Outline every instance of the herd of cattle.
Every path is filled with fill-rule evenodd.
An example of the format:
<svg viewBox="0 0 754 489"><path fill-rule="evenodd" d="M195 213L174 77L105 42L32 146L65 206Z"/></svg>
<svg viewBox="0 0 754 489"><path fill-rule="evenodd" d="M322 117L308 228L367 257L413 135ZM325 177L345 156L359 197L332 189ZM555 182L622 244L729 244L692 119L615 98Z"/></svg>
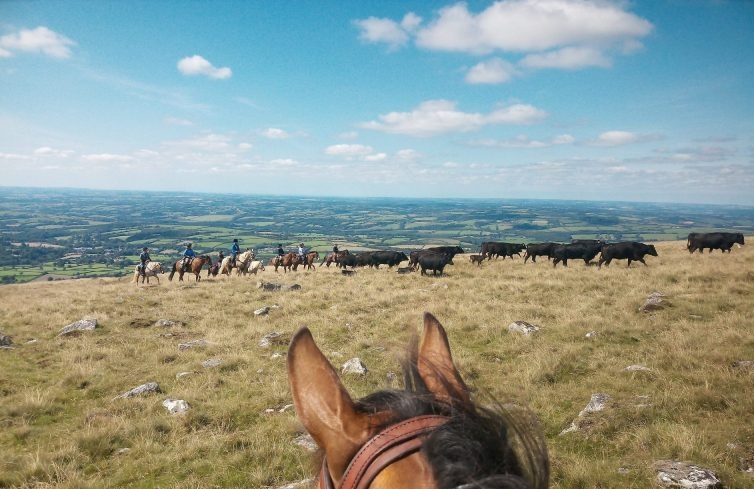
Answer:
<svg viewBox="0 0 754 489"><path fill-rule="evenodd" d="M550 242L525 244L498 242L482 242L479 254L470 255L471 262L481 265L484 260L520 256L524 252L524 264L530 259L535 263L537 257L547 257L556 267L560 262L566 267L569 259L582 259L587 265L599 255L598 267L609 266L612 260L627 260L630 267L632 261L638 261L645 265L645 255L658 256L655 246L637 242L608 243L602 240L574 240L568 244ZM409 261L409 266L398 271L408 271L421 269L422 276L430 270L433 275L442 274L446 265L453 264L453 257L465 252L460 246L441 246L411 251L409 255L398 251L369 251L353 254L346 250L327 256L322 263L328 266L333 263L340 267L372 267L377 268L381 265L396 266L405 261ZM734 244L744 245L744 236L740 233L716 233L692 233L688 235L687 248L689 252L719 249L723 252L730 252Z"/></svg>

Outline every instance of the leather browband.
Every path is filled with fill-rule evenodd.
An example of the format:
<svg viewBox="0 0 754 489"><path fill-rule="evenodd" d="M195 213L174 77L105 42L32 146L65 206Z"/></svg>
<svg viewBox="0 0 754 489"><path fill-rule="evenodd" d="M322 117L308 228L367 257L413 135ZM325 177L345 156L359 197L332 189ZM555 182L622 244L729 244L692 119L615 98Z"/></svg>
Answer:
<svg viewBox="0 0 754 489"><path fill-rule="evenodd" d="M389 427L376 435L365 444L361 448L353 458L345 471L338 489L366 489L380 472L390 464L420 450L426 434L447 422L449 418L445 416L433 415L413 417ZM319 489L336 489L330 476L325 457L319 479Z"/></svg>

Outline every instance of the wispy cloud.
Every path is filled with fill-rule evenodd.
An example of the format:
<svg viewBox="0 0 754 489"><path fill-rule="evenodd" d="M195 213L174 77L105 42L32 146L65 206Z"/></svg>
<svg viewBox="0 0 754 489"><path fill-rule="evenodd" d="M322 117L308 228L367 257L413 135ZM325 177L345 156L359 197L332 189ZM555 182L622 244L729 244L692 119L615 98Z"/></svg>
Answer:
<svg viewBox="0 0 754 489"><path fill-rule="evenodd" d="M177 64L178 70L183 74L188 76L203 75L213 79L226 79L232 77L232 70L228 67L217 68L211 63L200 55L193 55L193 56L182 58Z"/></svg>
<svg viewBox="0 0 754 489"><path fill-rule="evenodd" d="M469 141L465 143L470 146L474 146L496 148L505 148L528 149L542 148L560 145L566 145L575 143L575 138L567 133L562 135L558 135L546 140L536 139L531 139L527 136L523 135L510 139L499 140L495 139L485 139Z"/></svg>
<svg viewBox="0 0 754 489"><path fill-rule="evenodd" d="M627 131L617 130L602 132L597 138L586 143L591 146L612 147L658 140L663 138L658 134L641 134Z"/></svg>
<svg viewBox="0 0 754 489"><path fill-rule="evenodd" d="M167 117L164 119L164 123L168 125L175 126L185 126L183 127L192 126L193 122L189 120L175 117Z"/></svg>
<svg viewBox="0 0 754 489"><path fill-rule="evenodd" d="M262 131L261 135L269 139L278 140L288 139L291 135L286 131L282 129L270 127Z"/></svg>
<svg viewBox="0 0 754 489"><path fill-rule="evenodd" d="M74 41L44 26L40 26L33 29L25 29L0 37L0 57L10 57L19 52L36 53L59 59L66 59L71 57L71 47L77 45Z"/></svg>

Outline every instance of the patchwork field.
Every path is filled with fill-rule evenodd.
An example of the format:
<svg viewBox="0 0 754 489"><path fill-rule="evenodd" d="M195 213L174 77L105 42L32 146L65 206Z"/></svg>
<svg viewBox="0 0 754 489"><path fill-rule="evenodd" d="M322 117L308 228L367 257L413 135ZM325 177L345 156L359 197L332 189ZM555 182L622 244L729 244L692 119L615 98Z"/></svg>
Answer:
<svg viewBox="0 0 754 489"><path fill-rule="evenodd" d="M337 368L352 357L360 357L370 371L364 377L346 376L344 382L356 397L387 387L411 336L421 327L422 311L432 311L447 329L455 361L479 403L512 402L528 406L538 417L550 451L553 488L655 487L654 461L666 459L690 461L713 470L728 488L754 487L750 472L754 462L754 371L733 363L754 358L754 250L750 244L726 254L689 255L680 241L657 243L659 257L647 257L648 267L615 262L608 268L588 267L577 261L556 270L546 261L524 264L521 259L487 262L479 269L461 254L443 277L398 274L393 270L359 270L349 278L334 268L284 274L267 269L257 277L203 278L199 284L162 281L161 285L137 286L124 277L0 286L0 333L12 337L13 349L0 349L0 487L36 488L163 487L277 487L312 476L315 470L310 453L292 441L302 432L293 410L277 411L291 402L285 371L285 344L259 347L261 337L275 330L288 338L303 324L310 327L318 344ZM587 417L579 431L560 435L597 392L611 396L606 409ZM57 337L61 327L83 318L98 319L98 328L74 337ZM663 292L670 307L648 314L637 311L649 293ZM158 382L161 392L124 400L114 397L145 382ZM508 324L519 319L542 327L531 338L507 332ZM183 415L170 415L161 404L167 398L186 400L192 408ZM301 285L300 291L263 291L256 286L258 280ZM181 350L178 344L201 339L208 345ZM220 366L205 368L201 363L212 357L221 360ZM267 316L255 317L253 310L274 305ZM177 321L173 327L153 326L158 319ZM625 371L636 364L648 370Z"/></svg>

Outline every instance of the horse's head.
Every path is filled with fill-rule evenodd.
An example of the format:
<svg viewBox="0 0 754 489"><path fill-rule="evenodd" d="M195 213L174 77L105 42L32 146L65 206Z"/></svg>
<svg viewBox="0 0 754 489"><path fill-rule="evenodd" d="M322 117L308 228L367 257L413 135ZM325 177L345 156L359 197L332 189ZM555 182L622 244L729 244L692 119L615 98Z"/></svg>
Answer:
<svg viewBox="0 0 754 489"><path fill-rule="evenodd" d="M538 431L519 423L514 417L476 406L471 401L469 391L453 363L445 330L431 314L425 312L423 333L419 344L414 346L404 372L406 391L380 391L356 401L351 398L334 369L316 345L309 330L304 327L294 336L289 349L288 373L296 411L302 423L325 453L319 488L358 488L385 489L418 488L429 489L459 487L465 484L475 488L507 487L524 488L543 488L547 486L549 468L546 450ZM509 435L517 435L524 453L514 451Z"/></svg>

